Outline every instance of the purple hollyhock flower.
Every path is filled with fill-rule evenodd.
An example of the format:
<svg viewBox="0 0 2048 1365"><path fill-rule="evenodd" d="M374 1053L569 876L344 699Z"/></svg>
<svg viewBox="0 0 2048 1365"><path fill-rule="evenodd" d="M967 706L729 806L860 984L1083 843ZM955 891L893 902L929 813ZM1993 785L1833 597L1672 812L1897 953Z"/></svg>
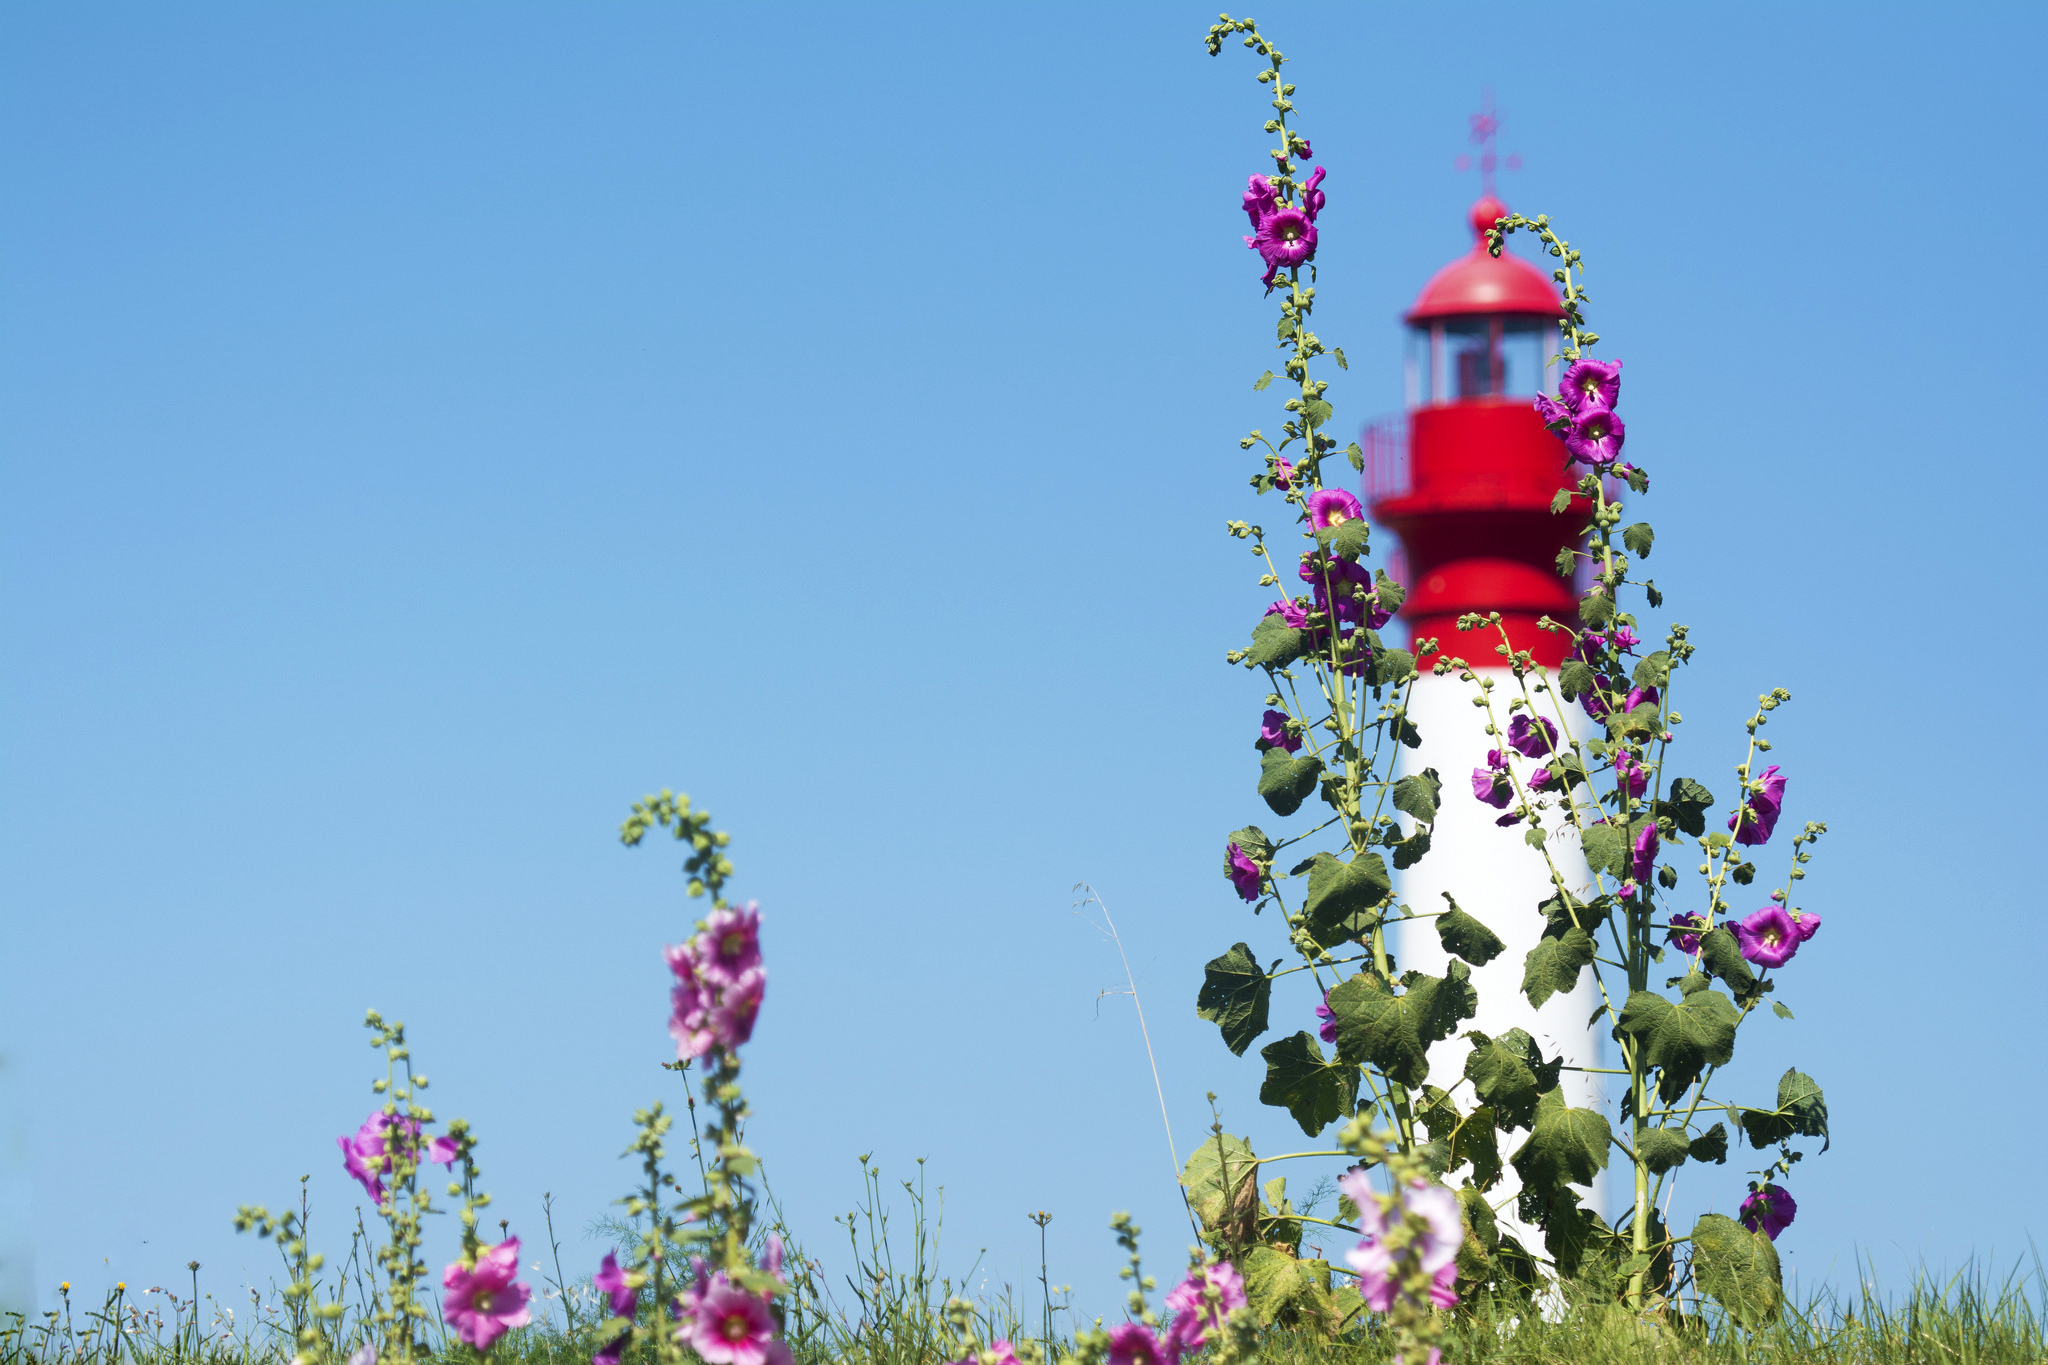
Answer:
<svg viewBox="0 0 2048 1365"><path fill-rule="evenodd" d="M599 1270L592 1277L593 1288L607 1296L610 1315L615 1318L632 1318L635 1314L638 1292L628 1284L627 1276L617 1265L615 1254L608 1251ZM631 1334L627 1329L592 1355L592 1365L618 1365Z"/></svg>
<svg viewBox="0 0 2048 1365"><path fill-rule="evenodd" d="M1249 186L1243 197L1242 203L1254 232L1258 230L1264 217L1274 211L1277 206L1277 192L1266 176L1255 174L1249 177ZM1246 242L1250 246L1254 239L1247 237Z"/></svg>
<svg viewBox="0 0 2048 1365"><path fill-rule="evenodd" d="M1627 751L1618 752L1614 761L1614 772L1618 782L1623 786L1631 798L1641 797L1646 789L1649 778L1648 770Z"/></svg>
<svg viewBox="0 0 2048 1365"><path fill-rule="evenodd" d="M337 1143L343 1152L345 1169L380 1206L385 1200L385 1191L381 1176L393 1169L388 1136L394 1130L416 1138L420 1132L420 1123L408 1117L391 1115L379 1110L368 1116L355 1134L337 1137ZM450 1166L460 1153L453 1139L441 1136L429 1140L420 1154L421 1160Z"/></svg>
<svg viewBox="0 0 2048 1365"><path fill-rule="evenodd" d="M1319 570L1305 558L1299 571L1301 578L1310 583L1316 607L1340 623L1361 624L1367 616L1367 603L1356 596L1354 589L1360 587L1371 589L1373 585L1367 570L1357 562L1334 558L1325 561ZM1387 619L1374 602L1371 614L1379 618L1374 624L1375 629Z"/></svg>
<svg viewBox="0 0 2048 1365"><path fill-rule="evenodd" d="M1791 917L1782 907L1773 904L1757 911L1733 925L1743 957L1755 964L1769 968L1781 967L1794 956L1803 938Z"/></svg>
<svg viewBox="0 0 2048 1365"><path fill-rule="evenodd" d="M719 1045L728 1049L739 1047L750 1039L765 993L765 972L758 967L743 974L739 980L723 986L718 1004L709 1013L705 1023Z"/></svg>
<svg viewBox="0 0 2048 1365"><path fill-rule="evenodd" d="M1226 875L1234 885L1243 900L1250 902L1258 899L1263 884L1263 872L1257 863L1246 855L1236 843L1228 844L1226 859Z"/></svg>
<svg viewBox="0 0 2048 1365"><path fill-rule="evenodd" d="M1593 409L1578 414L1565 435L1565 443L1572 458L1596 468L1611 464L1617 459L1625 438L1625 423L1614 413L1605 409Z"/></svg>
<svg viewBox="0 0 2048 1365"><path fill-rule="evenodd" d="M1291 490L1294 471L1293 465L1285 458L1275 456L1273 460L1273 475L1275 486L1283 491Z"/></svg>
<svg viewBox="0 0 2048 1365"><path fill-rule="evenodd" d="M1655 825L1646 822L1634 841L1631 868L1634 879L1639 882L1647 880L1654 865L1659 845L1659 836Z"/></svg>
<svg viewBox="0 0 2048 1365"><path fill-rule="evenodd" d="M1728 828L1734 832L1734 842L1746 845L1762 845L1770 839L1780 814L1786 782L1777 765L1772 765L1761 775L1759 789L1749 795L1742 808L1730 818Z"/></svg>
<svg viewBox="0 0 2048 1365"><path fill-rule="evenodd" d="M1306 623L1306 608L1292 600L1284 600L1273 603L1264 614L1265 616L1280 615L1284 625L1291 629L1302 629Z"/></svg>
<svg viewBox="0 0 2048 1365"><path fill-rule="evenodd" d="M1301 159L1309 159L1313 156L1311 143L1307 138L1298 139L1296 152Z"/></svg>
<svg viewBox="0 0 2048 1365"><path fill-rule="evenodd" d="M1704 916L1695 912L1675 915L1669 921L1666 935L1668 940L1684 954L1693 955L1699 953L1700 937L1709 927Z"/></svg>
<svg viewBox="0 0 2048 1365"><path fill-rule="evenodd" d="M1310 222L1314 222L1326 201L1326 197L1319 187L1326 174L1325 169L1319 166L1313 170L1303 188L1303 202L1304 210ZM1310 155L1305 142L1300 154L1304 159Z"/></svg>
<svg viewBox="0 0 2048 1365"><path fill-rule="evenodd" d="M1594 720L1604 720L1609 709L1603 694L1611 684L1607 675L1595 675L1595 688L1581 693L1579 699L1583 710Z"/></svg>
<svg viewBox="0 0 2048 1365"><path fill-rule="evenodd" d="M1360 504L1355 496L1341 489L1324 489L1311 494L1308 501L1308 510L1312 526L1317 529L1338 525L1350 520L1362 519L1363 514Z"/></svg>
<svg viewBox="0 0 2048 1365"><path fill-rule="evenodd" d="M1325 991L1322 1002L1315 1007L1315 1013L1320 1021L1318 1032L1322 1041L1335 1043L1337 1035L1337 1027L1334 1013L1327 1003L1329 991Z"/></svg>
<svg viewBox="0 0 2048 1365"><path fill-rule="evenodd" d="M707 917L706 927L697 940L696 957L699 973L706 980L722 985L731 985L762 964L759 940L760 917L757 903L750 902L742 908L713 909Z"/></svg>
<svg viewBox="0 0 2048 1365"><path fill-rule="evenodd" d="M1621 364L1619 360L1609 363L1591 359L1582 359L1573 363L1565 370L1560 386L1560 395L1566 407L1582 417L1596 410L1611 411L1617 406Z"/></svg>
<svg viewBox="0 0 2048 1365"><path fill-rule="evenodd" d="M1166 1296L1165 1305L1172 1315L1167 1337L1176 1352L1198 1349L1207 1343L1211 1330L1220 1331L1223 1321L1232 1311L1248 1306L1242 1278L1229 1261L1217 1261L1192 1270L1182 1282ZM1209 1308L1206 1291L1212 1287L1217 1291L1217 1302L1213 1311Z"/></svg>
<svg viewBox="0 0 2048 1365"><path fill-rule="evenodd" d="M460 1340L485 1353L509 1329L530 1323L529 1288L514 1281L518 1270L519 1239L512 1238L496 1246L483 1246L473 1268L456 1261L444 1269L443 1315Z"/></svg>
<svg viewBox="0 0 2048 1365"><path fill-rule="evenodd" d="M1532 790L1540 791L1547 790L1558 780L1549 768L1543 767L1536 770L1530 777L1527 784Z"/></svg>
<svg viewBox="0 0 2048 1365"><path fill-rule="evenodd" d="M1475 798L1497 809L1504 809L1513 796L1512 784L1507 777L1507 762L1500 750L1488 750L1487 767L1473 769L1472 787Z"/></svg>
<svg viewBox="0 0 2048 1365"><path fill-rule="evenodd" d="M1791 914L1792 919L1801 944L1811 939L1819 929L1821 922L1821 916L1818 912L1802 911Z"/></svg>
<svg viewBox="0 0 2048 1365"><path fill-rule="evenodd" d="M1787 1190L1773 1185L1766 1185L1747 1196L1740 1207L1739 1220L1743 1226L1753 1232L1760 1231L1773 1241L1794 1220L1797 1210L1796 1202Z"/></svg>
<svg viewBox="0 0 2048 1365"><path fill-rule="evenodd" d="M1530 758L1544 758L1555 750L1558 736L1557 728L1545 718L1517 714L1511 719L1508 734L1508 741L1511 747Z"/></svg>
<svg viewBox="0 0 2048 1365"><path fill-rule="evenodd" d="M1313 259L1317 244L1317 230L1309 214L1303 209L1283 205L1267 213L1260 219L1255 235L1247 240L1248 246L1257 251L1268 267L1261 281L1270 288L1279 269L1299 266Z"/></svg>
<svg viewBox="0 0 2048 1365"><path fill-rule="evenodd" d="M1609 637L1601 632L1587 631L1580 634L1574 644L1573 654L1579 661L1592 665L1599 663Z"/></svg>
<svg viewBox="0 0 2048 1365"><path fill-rule="evenodd" d="M708 1365L788 1365L793 1356L788 1346L775 1336L775 1322L768 1303L759 1295L731 1284L722 1270L711 1274L694 1306L689 1323L676 1334Z"/></svg>
<svg viewBox="0 0 2048 1365"><path fill-rule="evenodd" d="M1107 1358L1110 1365L1176 1365L1179 1355L1178 1344L1170 1339L1163 1340L1141 1323L1125 1322L1110 1330Z"/></svg>
<svg viewBox="0 0 2048 1365"><path fill-rule="evenodd" d="M1533 406L1549 430L1560 431L1572 421L1572 413L1565 405L1547 395L1540 394L1535 397Z"/></svg>
<svg viewBox="0 0 2048 1365"><path fill-rule="evenodd" d="M1443 1307L1455 1304L1455 1260L1465 1236L1457 1195L1445 1187L1420 1180L1396 1191L1395 1209L1387 1211L1363 1170L1354 1169L1339 1178L1339 1188L1358 1211L1358 1225L1364 1236L1357 1246L1346 1252L1346 1260L1359 1274L1358 1290L1375 1312L1388 1312L1401 1291L1399 1281L1406 1276L1384 1244L1390 1221L1409 1213L1420 1214L1427 1226L1407 1248L1406 1256L1417 1258L1420 1270L1431 1278L1431 1300Z"/></svg>
<svg viewBox="0 0 2048 1365"><path fill-rule="evenodd" d="M1258 743L1262 748L1280 748L1290 753L1298 752L1303 740L1289 731L1287 725L1288 717L1284 711L1268 709L1263 714Z"/></svg>
<svg viewBox="0 0 2048 1365"><path fill-rule="evenodd" d="M1609 638L1616 649L1625 653L1630 651L1641 642L1629 627L1622 625L1614 628L1609 634Z"/></svg>

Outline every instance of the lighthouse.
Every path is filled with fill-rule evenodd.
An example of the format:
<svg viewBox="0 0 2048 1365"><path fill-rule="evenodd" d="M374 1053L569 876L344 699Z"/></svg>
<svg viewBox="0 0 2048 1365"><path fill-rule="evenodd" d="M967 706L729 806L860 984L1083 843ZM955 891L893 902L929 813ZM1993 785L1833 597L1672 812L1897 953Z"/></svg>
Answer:
<svg viewBox="0 0 2048 1365"><path fill-rule="evenodd" d="M1497 647L1499 630L1459 632L1460 614L1498 612L1509 644L1554 671L1567 655L1569 636L1537 629L1540 618L1576 621L1574 586L1555 569L1560 549L1574 542L1582 520L1550 511L1554 493L1574 482L1566 473L1566 450L1532 407L1537 392L1555 386L1561 303L1546 273L1511 254L1489 255L1485 233L1508 210L1488 191L1469 211L1473 248L1430 278L1406 316L1406 412L1366 427L1363 497L1373 520L1400 537L1394 575L1409 589L1402 611L1420 657L1408 712L1422 740L1406 757L1405 772L1435 769L1444 787L1430 854L1400 875L1398 898L1420 915L1445 909L1447 893L1505 942L1505 951L1472 972L1480 1007L1467 1028L1498 1037L1518 1027L1569 1068L1600 1068L1604 1049L1588 1021L1599 999L1589 972L1574 989L1532 1009L1521 989L1526 954L1538 944L1545 921L1537 906L1554 893L1544 856L1525 841L1526 825L1500 826L1501 811L1473 797L1470 778L1507 739L1486 734L1487 712L1473 705L1474 684L1429 671L1439 654L1420 655L1420 643L1434 636L1441 654L1463 658L1494 682L1494 722L1505 732L1508 700L1520 692ZM1394 942L1399 967L1442 976L1449 963L1430 918L1403 925ZM1551 824L1546 846L1573 893L1585 895L1592 880L1573 833ZM1541 1237L1514 1217L1517 1180L1511 1167L1488 1194L1505 1230L1541 1255ZM1470 1044L1455 1036L1431 1049L1430 1083L1449 1090L1458 1082ZM1602 1107L1598 1073L1568 1069L1562 1073L1563 1098L1574 1107ZM1538 711L1558 723L1557 696L1537 693ZM1504 1158L1521 1140L1503 1140Z"/></svg>

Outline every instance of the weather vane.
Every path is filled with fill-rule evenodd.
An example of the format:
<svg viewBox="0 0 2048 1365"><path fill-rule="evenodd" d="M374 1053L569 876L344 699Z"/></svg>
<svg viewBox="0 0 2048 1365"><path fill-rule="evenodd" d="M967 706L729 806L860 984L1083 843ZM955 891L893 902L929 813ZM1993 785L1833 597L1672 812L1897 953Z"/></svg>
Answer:
<svg viewBox="0 0 2048 1365"><path fill-rule="evenodd" d="M1481 177L1482 193L1488 197L1495 197L1494 173L1497 163L1495 141L1502 117L1494 105L1492 86L1483 88L1482 110L1469 116L1470 128L1469 141L1480 149L1476 161ZM1456 157L1455 167L1460 173L1471 169L1476 158L1468 153ZM1505 168L1510 171L1520 170L1521 160L1519 154L1509 154L1505 159Z"/></svg>

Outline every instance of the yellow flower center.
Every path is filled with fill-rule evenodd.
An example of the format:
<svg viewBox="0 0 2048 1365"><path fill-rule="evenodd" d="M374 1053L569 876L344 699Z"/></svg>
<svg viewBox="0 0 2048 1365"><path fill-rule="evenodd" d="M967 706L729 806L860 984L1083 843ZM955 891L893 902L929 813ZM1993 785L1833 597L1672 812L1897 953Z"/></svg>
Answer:
<svg viewBox="0 0 2048 1365"><path fill-rule="evenodd" d="M473 1307L475 1311L482 1313L488 1313L492 1311L493 1296L491 1291L486 1290L479 1293L473 1299Z"/></svg>
<svg viewBox="0 0 2048 1365"><path fill-rule="evenodd" d="M1333 526L1342 524L1350 519L1341 509L1332 509L1327 515L1327 524Z"/></svg>
<svg viewBox="0 0 2048 1365"><path fill-rule="evenodd" d="M751 1337L751 1324L745 1314L736 1312L726 1316L721 1322L721 1334L728 1342L739 1342Z"/></svg>
<svg viewBox="0 0 2048 1365"><path fill-rule="evenodd" d="M744 934L739 932L731 932L721 940L721 953L726 956L737 956L745 945L746 939Z"/></svg>

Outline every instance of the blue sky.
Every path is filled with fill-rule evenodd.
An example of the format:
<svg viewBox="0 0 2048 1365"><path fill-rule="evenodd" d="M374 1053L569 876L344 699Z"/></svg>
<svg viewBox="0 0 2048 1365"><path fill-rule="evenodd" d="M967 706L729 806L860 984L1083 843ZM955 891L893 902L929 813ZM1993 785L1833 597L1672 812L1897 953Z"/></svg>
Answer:
<svg viewBox="0 0 2048 1365"><path fill-rule="evenodd" d="M600 1253L580 1229L626 1189L631 1110L666 1095L662 946L695 918L668 849L620 850L614 830L635 796L672 785L712 808L767 919L771 993L747 1066L757 1143L792 1219L822 1249L859 1193L857 1154L945 1185L948 1259L1020 1288L1037 1276L1029 1211L1050 1209L1051 1274L1094 1313L1114 1307L1113 1210L1134 1209L1163 1264L1186 1242L1148 1068L1114 951L1069 908L1085 878L1113 908L1141 988L1181 1151L1208 1126L1207 1093L1267 1150L1299 1139L1191 1007L1204 959L1260 933L1217 873L1219 836L1260 813L1250 739L1263 688L1221 662L1262 603L1225 518L1254 515L1235 435L1275 418L1250 385L1272 352L1236 195L1268 143L1248 54L1203 55L1199 7L12 6L0 13L0 856L4 1034L32 1152L38 1281L168 1283L194 1257L215 1292L270 1275L266 1249L228 1229L237 1203L282 1203L311 1172L317 1242L338 1250L354 1199L331 1144L371 1107L363 1009L406 1019L442 1112L474 1121L495 1206L531 1244L550 1191L583 1269ZM1399 407L1399 311L1466 239L1465 119L1490 83L1523 166L1500 186L1514 208L1551 213L1588 256L1596 326L1628 364L1630 454L1654 472L1655 575L1703 651L1679 701L1700 771L1725 774L1758 691L1793 691L1771 732L1791 781L1787 820L1827 819L1808 900L1828 921L1784 995L1799 1017L1746 1033L1740 1074L1759 1095L1792 1063L1826 1086L1837 1140L1798 1171L1799 1222L1780 1244L1803 1283L2025 1254L2048 1194L2034 1151L2042 1125L2034 696L2042 663L2040 109L2038 9L1880 7L1425 7L1288 5L1257 12L1284 50L1327 183L1317 330L1352 359L1330 394L1347 426ZM1731 1165L1681 1187L1678 1210L1732 1206L1743 1179Z"/></svg>

